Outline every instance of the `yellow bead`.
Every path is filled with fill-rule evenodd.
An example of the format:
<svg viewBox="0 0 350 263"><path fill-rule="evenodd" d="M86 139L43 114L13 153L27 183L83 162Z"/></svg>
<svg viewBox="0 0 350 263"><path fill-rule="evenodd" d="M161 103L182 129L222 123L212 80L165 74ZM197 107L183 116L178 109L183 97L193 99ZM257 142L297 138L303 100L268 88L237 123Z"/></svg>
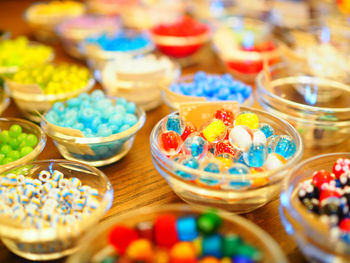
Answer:
<svg viewBox="0 0 350 263"><path fill-rule="evenodd" d="M202 254L202 237L199 237L195 239L194 238L193 243L196 253L198 256Z"/></svg>
<svg viewBox="0 0 350 263"><path fill-rule="evenodd" d="M230 258L226 257L225 257L221 259L220 263L231 263L232 262Z"/></svg>
<svg viewBox="0 0 350 263"><path fill-rule="evenodd" d="M150 241L146 239L140 239L133 241L129 246L126 252L128 256L131 260L140 261L144 261L148 262L152 261L153 253L152 245Z"/></svg>
<svg viewBox="0 0 350 263"><path fill-rule="evenodd" d="M207 141L212 142L210 143L217 141L221 139L226 136L226 131L227 127L225 125L223 121L219 120L213 120L210 124L203 129L203 135Z"/></svg>
<svg viewBox="0 0 350 263"><path fill-rule="evenodd" d="M196 258L196 254L194 245L192 243L188 242L177 242L172 248L170 252L170 255L171 259L192 259Z"/></svg>
<svg viewBox="0 0 350 263"><path fill-rule="evenodd" d="M220 161L224 166L226 168L232 167L231 166L233 162L234 161L228 158L222 157L216 157L216 159Z"/></svg>
<svg viewBox="0 0 350 263"><path fill-rule="evenodd" d="M240 114L239 115L235 120L234 124L236 125L234 126L240 125L244 125L252 129L257 129L259 125L259 120L257 115L253 113L249 112L244 112Z"/></svg>

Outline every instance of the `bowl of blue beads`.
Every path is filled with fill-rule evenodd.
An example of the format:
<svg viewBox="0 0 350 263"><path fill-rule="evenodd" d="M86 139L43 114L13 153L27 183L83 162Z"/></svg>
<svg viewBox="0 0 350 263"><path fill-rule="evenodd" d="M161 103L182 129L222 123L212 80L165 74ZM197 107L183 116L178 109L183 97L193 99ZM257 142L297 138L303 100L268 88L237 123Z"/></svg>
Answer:
<svg viewBox="0 0 350 263"><path fill-rule="evenodd" d="M91 227L95 225L111 207L113 198L113 188L107 176L102 172L94 167L79 162L63 160L43 160L15 166L1 173L0 188L0 237L3 244L10 250L17 255L33 261L51 260L64 257L77 251L79 247L78 240L85 232L91 231Z"/></svg>
<svg viewBox="0 0 350 263"><path fill-rule="evenodd" d="M134 30L128 29L130 30L124 30L111 35L104 34L94 37L87 38L81 45L82 52L84 53L87 58L87 62L89 67L97 70L101 70L107 61L117 61L120 56L127 56L131 57L148 53L154 50L154 46L148 34Z"/></svg>
<svg viewBox="0 0 350 263"><path fill-rule="evenodd" d="M218 75L210 74L200 71L199 71L192 75L185 75L176 80L172 85L162 90L162 96L164 101L172 111L179 110L180 103L186 102L209 101L236 101L240 104L246 106L251 106L254 100L252 87L238 80L236 80L229 74Z"/></svg>
<svg viewBox="0 0 350 263"><path fill-rule="evenodd" d="M288 171L292 167L301 159L303 152L303 147L300 136L293 126L278 117L257 109L241 107L239 111L234 113L226 108L218 108L215 112L202 114L209 117L207 122L198 127L192 122L184 119L176 112L169 115L159 121L153 129L150 137L152 160L156 169L168 182L170 186L179 197L190 204L211 206L239 213L248 212L262 206L277 197L282 179Z"/></svg>
<svg viewBox="0 0 350 263"><path fill-rule="evenodd" d="M132 147L136 134L143 125L146 118L144 111L132 102L129 102L123 98L108 97L100 90L96 90L91 95L84 93L75 98L62 102L55 103L51 109L42 118L41 125L46 134L54 140L58 150L65 159L80 161L95 166L101 166L113 163L117 161L126 155Z"/></svg>
<svg viewBox="0 0 350 263"><path fill-rule="evenodd" d="M311 262L325 263L328 262L350 262L350 219L349 215L350 195L350 152L338 152L315 156L304 161L293 168L283 182L280 198L280 217L287 233L293 237L298 244L299 248L305 256Z"/></svg>
<svg viewBox="0 0 350 263"><path fill-rule="evenodd" d="M113 217L99 225L96 230L88 234L81 240L82 250L68 258L68 263L78 262L83 263L94 262L98 263L113 262L185 262L191 263L200 262L209 262L272 263L287 263L286 259L278 244L262 229L242 217L235 215L228 215L224 211L210 210L203 208L195 208L181 204L169 204L165 206L143 208Z"/></svg>

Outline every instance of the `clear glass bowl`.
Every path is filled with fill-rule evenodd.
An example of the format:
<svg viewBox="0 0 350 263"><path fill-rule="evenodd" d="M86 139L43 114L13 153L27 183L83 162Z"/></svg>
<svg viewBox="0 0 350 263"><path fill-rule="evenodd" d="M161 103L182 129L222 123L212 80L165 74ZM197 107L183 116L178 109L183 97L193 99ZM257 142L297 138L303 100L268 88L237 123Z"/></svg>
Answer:
<svg viewBox="0 0 350 263"><path fill-rule="evenodd" d="M279 64L259 74L256 79L256 88L257 99L264 109L290 122L299 132L303 138L306 146L328 146L340 143L348 138L350 134L350 87L340 82L323 78L313 77L308 75L301 70L297 71L289 68L287 64Z"/></svg>
<svg viewBox="0 0 350 263"><path fill-rule="evenodd" d="M136 134L144 125L146 118L145 112L137 105L135 114L137 114L138 122L127 130L112 135L107 137L78 137L64 133L58 130L55 130L48 126L44 119L41 120L41 127L50 138L52 138L58 150L63 157L69 160L79 161L94 166L104 166L116 162L126 155L132 147ZM114 98L115 101L118 98Z"/></svg>
<svg viewBox="0 0 350 263"><path fill-rule="evenodd" d="M303 145L299 134L290 124L279 118L273 115L257 109L245 107L240 107L240 111L249 111L255 113L258 117L260 122L270 124L274 129L276 134L285 134L291 136L296 144L296 151L293 157L287 161L285 165L277 169L264 172L247 174L245 177L225 174L216 174L190 168L183 165L169 158L160 151L157 141L159 133L162 131L162 126L166 117L159 121L152 130L150 137L152 160L154 165L157 170L166 180L175 193L183 200L190 204L197 205L210 206L227 210L237 213L246 213L262 206L271 201L278 196L281 181L291 167L292 167L301 159L303 152ZM219 182L212 186L197 183L196 181L202 178ZM252 184L249 186L244 186L237 189L229 185L247 181ZM187 180L178 174L179 172L189 174Z"/></svg>
<svg viewBox="0 0 350 263"><path fill-rule="evenodd" d="M130 76L123 79L118 79L113 68L114 61L111 64L107 63L101 73L101 79L102 85L107 94L111 96L117 96L125 98L130 101L132 101L146 111L151 110L159 106L163 102L161 96L161 90L170 85L181 73L181 69L176 63L172 63L171 67L164 70L165 72L151 78L145 74L130 74Z"/></svg>
<svg viewBox="0 0 350 263"><path fill-rule="evenodd" d="M0 85L0 115L6 110L10 102L10 99L4 87L1 87L1 83ZM0 76L0 82L2 81Z"/></svg>
<svg viewBox="0 0 350 263"><path fill-rule="evenodd" d="M8 164L0 165L0 173L14 166L27 164L27 163L31 162L37 158L38 156L43 150L45 146L47 140L45 134L39 126L29 121L21 119L15 118L0 118L0 131L3 130L8 130L12 125L17 124L21 126L23 131L21 132L34 134L37 138L38 142L36 146L34 147L32 152L21 158Z"/></svg>
<svg viewBox="0 0 350 263"><path fill-rule="evenodd" d="M338 158L350 158L350 153L331 153L310 158L302 162L293 168L283 182L282 191L280 197L280 217L287 233L293 236L303 254L312 262L324 263L337 262L341 263L350 262L350 249L349 245L335 238L331 238L331 234L329 228L323 223L319 217L308 211L306 207L299 201L297 191L299 183L312 178L313 172L322 169L332 171L333 165Z"/></svg>
<svg viewBox="0 0 350 263"><path fill-rule="evenodd" d="M25 117L35 122L40 122L41 118L41 115L48 111L54 103L58 101L67 100L71 98L79 95L80 93L87 92L92 89L95 84L95 80L92 78L90 78L86 86L78 90L74 90L69 92L56 94L33 93L27 86L32 86L32 84L19 84L7 79L6 82L6 87L5 85L7 91L13 99L17 106L21 111ZM12 88L12 84L21 88Z"/></svg>
<svg viewBox="0 0 350 263"><path fill-rule="evenodd" d="M217 30L213 37L214 50L215 50L228 71L241 80L248 82L254 82L256 75L263 69L265 62L268 66L277 63L280 59L281 51L278 43L274 38L271 33L272 30L270 25L264 21L253 18L241 16L228 16L219 22L217 26ZM238 35L233 38L232 32L246 32L248 29L251 33L251 41L255 42L258 37L265 43L270 43L271 47L264 50L265 51L247 50L242 49L238 39Z"/></svg>
<svg viewBox="0 0 350 263"><path fill-rule="evenodd" d="M220 18L228 15L234 11L235 11L237 5L235 0L194 0L192 1L188 1L188 8L190 13L195 17L198 19L203 20L212 20Z"/></svg>
<svg viewBox="0 0 350 263"><path fill-rule="evenodd" d="M189 96L178 93L176 93L170 90L170 85L168 86L162 90L161 94L164 101L170 109L172 111L178 111L180 108L180 104L186 102L194 102L207 101L206 97L193 96ZM193 83L194 81L193 82L194 75L192 74L190 75L186 75L181 77L177 79L175 83ZM253 93L253 91L250 96L246 99L242 105L245 106L250 106L252 105L254 100Z"/></svg>
<svg viewBox="0 0 350 263"><path fill-rule="evenodd" d="M80 246L76 243L83 233L91 231L91 227L95 225L109 209L111 207L113 198L113 188L106 175L102 172L95 168L82 163L64 160L45 160L31 163L24 166L20 165L6 171L7 174L16 169L25 168L29 169L25 177L30 177L34 179L38 178L38 171L51 169L58 170L64 174L65 178L77 177L84 185L88 185L98 190L99 194L98 198L100 202L98 208L89 216L80 221L79 224L68 226L59 226L55 228L45 228L39 229L26 227L4 216L0 216L0 238L5 246L14 253L24 258L37 261L40 260L50 260L60 258L73 253L77 251Z"/></svg>
<svg viewBox="0 0 350 263"><path fill-rule="evenodd" d="M117 215L100 224L97 229L84 237L81 241L82 247L80 251L68 258L67 263L72 263L79 262L81 263L98 262L96 257L101 256L102 249L108 250L108 234L113 227L118 224L124 224L131 227L135 227L139 223L153 221L158 215L165 214L172 214L178 217L193 215L197 216L206 211L204 208L194 208L181 204L169 204L158 207L149 207L136 210L121 215ZM226 213L223 211L218 211L219 216L223 219L223 224L219 231L222 233L234 233L240 235L247 243L255 246L263 253L264 257L261 262L266 263L286 263L287 261L281 249L275 241L263 230L249 221L239 216Z"/></svg>
<svg viewBox="0 0 350 263"><path fill-rule="evenodd" d="M136 5L138 2L138 0L126 0L128 1L122 0L87 0L87 4L89 11L96 14L105 15L115 15L119 14L127 7L131 5Z"/></svg>

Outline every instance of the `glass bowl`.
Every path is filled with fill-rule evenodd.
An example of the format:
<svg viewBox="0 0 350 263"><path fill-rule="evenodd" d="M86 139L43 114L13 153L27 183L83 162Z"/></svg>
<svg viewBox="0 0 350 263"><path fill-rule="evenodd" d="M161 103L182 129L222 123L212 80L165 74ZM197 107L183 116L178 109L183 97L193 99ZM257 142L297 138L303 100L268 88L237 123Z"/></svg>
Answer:
<svg viewBox="0 0 350 263"><path fill-rule="evenodd" d="M21 132L34 134L36 136L38 141L37 145L33 148L33 151L21 158L8 164L0 165L0 173L14 166L23 165L31 162L37 158L38 156L43 150L45 146L46 142L46 138L45 134L39 126L29 121L21 119L13 118L0 118L0 131L5 129L8 130L12 125L17 124L21 126L23 131Z"/></svg>
<svg viewBox="0 0 350 263"><path fill-rule="evenodd" d="M111 247L108 244L108 234L113 227L118 224L124 224L130 227L135 227L138 223L153 221L158 216L162 214L172 214L177 217L199 215L207 210L203 208L194 208L181 204L167 204L167 205L156 207L149 207L136 210L120 215L114 216L108 220L100 224L97 229L84 237L81 241L82 249L77 253L68 258L67 263L72 263L79 262L83 263L94 262L99 262L98 260L103 254L104 251L106 256ZM217 211L223 222L220 232L225 234L234 233L239 235L249 244L251 244L258 248L264 255L262 262L275 263L286 263L287 261L281 249L275 241L263 230L249 221L239 216L225 213L224 211Z"/></svg>
<svg viewBox="0 0 350 263"><path fill-rule="evenodd" d="M8 79L6 81L6 87L5 85L7 91L13 99L17 106L21 111L25 117L35 122L40 122L41 118L41 115L48 111L55 102L69 99L78 95L83 92L87 92L92 89L95 84L95 80L92 78L90 78L87 85L80 89L64 93L56 94L45 94L41 92L30 92L32 86L36 86L34 90L41 89L38 85L34 84L22 84L16 83Z"/></svg>
<svg viewBox="0 0 350 263"><path fill-rule="evenodd" d="M332 237L331 231L326 224L322 223L320 218L307 210L307 208L298 200L297 190L299 183L312 178L313 172L322 169L332 171L333 165L338 158L350 158L350 153L332 153L313 157L302 162L293 168L283 182L282 191L280 197L280 217L287 233L293 236L303 254L312 262L321 262L325 263L332 262L350 262L350 254L349 245L339 239Z"/></svg>
<svg viewBox="0 0 350 263"><path fill-rule="evenodd" d="M271 26L266 22L254 18L239 16L230 16L223 19L218 25L213 37L213 45L220 59L224 64L228 71L241 80L248 82L254 82L256 75L263 69L265 62L268 66L277 63L280 59L280 49L278 44L271 34ZM258 50L254 45L259 42L262 43ZM246 49L241 48L242 44L248 45ZM243 44L239 42L243 40Z"/></svg>
<svg viewBox="0 0 350 263"><path fill-rule="evenodd" d="M206 1L200 0L192 0L194 1L189 1L188 6L189 12L195 17L198 19L203 20L214 20L228 15L235 11L237 7L236 1L234 0L204 0Z"/></svg>
<svg viewBox="0 0 350 263"><path fill-rule="evenodd" d="M10 99L7 92L6 91L3 85L4 85L4 80L0 77L0 115L6 110L10 102ZM2 82L3 82L2 85L1 82Z"/></svg>
<svg viewBox="0 0 350 263"><path fill-rule="evenodd" d="M129 6L137 5L138 4L138 0L87 0L87 4L89 11L95 14L106 15L116 15L120 14Z"/></svg>
<svg viewBox="0 0 350 263"><path fill-rule="evenodd" d="M36 261L41 260L50 260L60 258L73 253L77 251L80 246L76 243L83 233L91 231L91 227L95 225L109 209L112 205L113 193L113 188L106 175L96 168L78 162L63 160L46 160L42 161L37 161L24 166L20 165L6 171L6 173L15 173L20 169L26 169L26 177L38 178L38 171L45 170L58 170L64 174L66 178L76 177L81 180L82 184L92 187L98 190L99 194L98 198L100 202L98 208L91 213L90 216L84 218L77 224L40 229L32 227L26 227L4 216L0 217L0 238L5 246L14 253L24 258Z"/></svg>
<svg viewBox="0 0 350 263"><path fill-rule="evenodd" d="M196 102L207 101L206 97L200 96L189 96L182 94L174 92L170 89L170 85L169 85L162 90L161 94L164 101L167 105L171 111L178 111L180 108L180 104L186 102ZM195 81L193 80L194 76L193 73L189 75L186 75L181 77L177 79L175 83L192 83ZM253 91L250 96L246 99L242 105L245 106L250 106L252 105L254 100L253 93ZM226 100L222 100L223 102Z"/></svg>
<svg viewBox="0 0 350 263"><path fill-rule="evenodd" d="M350 87L340 82L328 79L310 76L301 70L298 71L292 70L285 64L279 64L266 71L261 72L257 77L256 82L256 87L257 99L264 109L283 118L292 124L299 132L303 138L306 146L328 146L340 143L348 138L350 134Z"/></svg>
<svg viewBox="0 0 350 263"><path fill-rule="evenodd" d="M71 1L76 5L73 12L63 12L63 10L58 10L59 12L46 14L41 12L42 5L50 5L51 2L46 3L44 2L37 2L29 6L24 13L24 20L28 23L30 27L34 32L35 38L41 41L53 42L57 40L57 36L55 31L55 27L59 24L67 19L82 15L85 13L86 9L83 3L75 2ZM55 1L52 2L55 3Z"/></svg>
<svg viewBox="0 0 350 263"><path fill-rule="evenodd" d="M210 206L223 209L237 213L245 213L251 211L260 207L271 201L278 196L281 181L291 167L292 167L301 159L303 152L303 145L299 134L290 124L279 118L273 115L257 109L245 107L240 107L241 112L249 111L256 114L262 123L266 123L271 125L277 134L285 134L291 136L296 144L296 150L294 156L290 159L281 167L277 169L264 172L253 173L242 176L230 175L222 173L216 174L190 168L183 165L169 158L160 151L157 141L159 133L162 131L162 126L166 117L159 121L152 130L150 137L152 160L154 165L157 170L167 181L169 185L178 196L183 200L193 205L197 205ZM201 179L217 182L212 185L213 186L197 182ZM185 177L180 175L184 173L190 175ZM234 187L234 185L239 185L243 183L242 187ZM249 182L248 186L243 184Z"/></svg>
<svg viewBox="0 0 350 263"><path fill-rule="evenodd" d="M41 127L50 138L52 138L58 150L63 157L69 160L79 161L94 166L104 166L115 162L121 159L128 153L132 146L137 132L142 128L145 122L146 118L145 112L137 105L135 113L138 117L138 121L135 125L124 131L105 137L79 137L65 133L60 130L52 129L43 118L41 121ZM118 100L114 97L114 101Z"/></svg>
<svg viewBox="0 0 350 263"><path fill-rule="evenodd" d="M145 73L124 74L124 77L118 77L114 67L115 62L111 62L106 64L101 74L101 79L102 85L107 94L111 96L117 96L125 98L128 100L133 102L147 111L156 108L162 103L161 92L162 89L170 85L181 73L181 69L176 63L172 62L170 67L166 68L159 74L152 75Z"/></svg>

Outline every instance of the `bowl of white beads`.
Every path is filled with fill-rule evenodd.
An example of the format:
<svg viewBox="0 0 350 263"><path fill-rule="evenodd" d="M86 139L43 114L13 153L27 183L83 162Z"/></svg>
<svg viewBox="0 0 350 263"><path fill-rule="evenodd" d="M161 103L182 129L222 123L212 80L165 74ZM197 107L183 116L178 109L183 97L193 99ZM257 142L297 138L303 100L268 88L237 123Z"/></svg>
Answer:
<svg viewBox="0 0 350 263"><path fill-rule="evenodd" d="M75 252L78 248L77 243L79 237L100 220L105 213L111 207L113 196L113 189L106 175L96 168L78 162L62 160L44 160L14 167L2 173L0 184L0 238L4 245L14 253L24 258L32 260L50 260L60 258Z"/></svg>

